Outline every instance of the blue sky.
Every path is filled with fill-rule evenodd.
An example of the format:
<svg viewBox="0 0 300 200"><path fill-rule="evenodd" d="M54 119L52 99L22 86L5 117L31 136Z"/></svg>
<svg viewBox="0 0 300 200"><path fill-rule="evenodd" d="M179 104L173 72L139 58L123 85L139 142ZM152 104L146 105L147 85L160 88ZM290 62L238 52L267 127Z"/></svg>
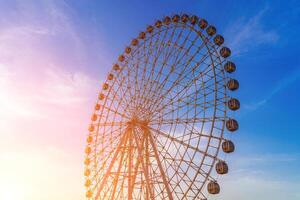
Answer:
<svg viewBox="0 0 300 200"><path fill-rule="evenodd" d="M51 118L66 117L66 124L62 124L64 131L58 136L62 139L71 136L70 131L76 131L77 136L66 141L56 140L54 136L45 141L42 136L29 128L22 139L10 139L11 136L19 138L21 134L17 131L10 133L4 128L15 123L9 120L10 115L0 115L8 121L1 123L1 131L8 133L2 136L7 139L8 145L0 150L4 152L12 151L12 145L19 143L18 151L24 151L28 149L25 144L30 143L32 151L49 146L58 152L63 151L67 157L74 151L78 158L70 157L70 166L79 165L73 173L81 172L81 156L84 145L84 133L99 85L108 72L112 64L128 42L149 24L166 15L177 13L186 13L198 15L217 27L217 32L225 36L225 44L232 49L232 59L237 65L237 71L234 77L240 81L240 90L234 95L240 99L242 107L234 116L240 122L240 129L232 138L236 144L238 150L227 158L231 172L225 177L221 177L222 193L215 199L250 200L283 199L296 200L300 199L300 119L300 58L299 54L300 38L300 2L296 0L285 1L281 0L251 1L241 0L229 1L211 0L172 0L157 1L128 0L70 1L46 0L40 1L28 0L0 0L0 83L4 83L2 89L10 89L9 98L14 100L16 105L21 105L23 113L16 112L13 119L30 126L35 122L25 120L31 117L49 127L55 122ZM67 107L72 114L66 116L57 103L57 98L62 102L72 102L72 107ZM49 118L38 119L42 112L48 112ZM55 197L57 198L74 199L72 195ZM56 107L45 111L43 105ZM74 127L71 120L75 120L78 125ZM35 86L41 84L41 88L33 90ZM56 161L65 160L60 156ZM64 85L64 91L59 84ZM80 188L80 184L73 187ZM54 155L51 149L50 156ZM53 187L53 192L58 188ZM59 85L53 88L53 84Z"/></svg>

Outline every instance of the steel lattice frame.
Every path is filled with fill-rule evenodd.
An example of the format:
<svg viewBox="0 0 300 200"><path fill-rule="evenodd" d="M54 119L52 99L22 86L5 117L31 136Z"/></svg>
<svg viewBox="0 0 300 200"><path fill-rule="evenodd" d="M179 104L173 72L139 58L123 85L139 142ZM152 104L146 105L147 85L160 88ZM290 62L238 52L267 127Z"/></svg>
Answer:
<svg viewBox="0 0 300 200"><path fill-rule="evenodd" d="M146 31L140 33L138 37L131 42L112 69L100 92L91 123L87 140L85 167L87 194L87 199L206 199L207 193L206 187L209 182L217 184L211 174L214 164L221 160L217 157L223 141L227 141L224 137L225 124L228 119L227 114L228 90L226 72L223 67L226 55L220 52L222 41L218 43L214 38L215 28L207 25L205 20L199 20L197 16L190 17L186 15L175 15L173 18L165 17L163 21L158 21L152 26L148 26Z"/></svg>

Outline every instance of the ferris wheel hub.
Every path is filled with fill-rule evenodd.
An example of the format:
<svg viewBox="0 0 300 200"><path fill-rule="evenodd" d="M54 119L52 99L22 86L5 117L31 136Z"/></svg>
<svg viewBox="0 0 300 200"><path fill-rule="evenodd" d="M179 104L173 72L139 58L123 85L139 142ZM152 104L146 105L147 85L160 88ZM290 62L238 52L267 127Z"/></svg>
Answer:
<svg viewBox="0 0 300 200"><path fill-rule="evenodd" d="M149 121L147 120L142 120L136 117L133 118L129 121L127 123L128 126L133 127L139 127L144 128L148 127L149 123Z"/></svg>

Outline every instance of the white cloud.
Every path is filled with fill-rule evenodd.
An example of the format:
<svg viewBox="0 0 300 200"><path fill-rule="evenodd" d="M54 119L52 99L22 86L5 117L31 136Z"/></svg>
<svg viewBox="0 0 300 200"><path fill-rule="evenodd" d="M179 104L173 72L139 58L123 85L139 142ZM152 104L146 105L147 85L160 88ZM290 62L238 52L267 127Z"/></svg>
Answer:
<svg viewBox="0 0 300 200"><path fill-rule="evenodd" d="M221 193L219 196L223 198L216 197L218 198L208 198L212 200L225 199L237 200L241 199L246 200L254 200L252 199L261 200L265 200L269 199L276 200L288 199L291 200L298 200L300 196L300 190L299 192L300 185L298 182L274 180L266 179L263 174L256 175L254 174L249 174L249 172L244 172L234 175L236 176L228 175L225 181L220 181L221 189Z"/></svg>
<svg viewBox="0 0 300 200"><path fill-rule="evenodd" d="M4 125L3 123L10 117L20 117L18 116L25 117L30 117L34 118L36 117L40 117L40 115L32 109L32 107L28 105L27 101L24 100L25 96L21 97L19 92L15 87L16 73L11 70L6 66L2 64L0 64L0 91L1 89L0 98L0 110L1 110L0 114L1 120L2 118L0 125Z"/></svg>
<svg viewBox="0 0 300 200"><path fill-rule="evenodd" d="M63 70L58 68L47 68L45 71L44 83L39 94L33 96L33 100L34 99L47 103L66 106L78 103L85 103L91 98L91 94L96 92L97 81L94 80L85 74L79 71L76 71L72 73Z"/></svg>
<svg viewBox="0 0 300 200"><path fill-rule="evenodd" d="M11 117L27 117L38 118L43 116L44 109L40 107L47 107L51 109L56 106L63 106L66 108L75 107L79 108L84 104L89 102L92 97L96 96L97 82L89 77L89 76L79 71L72 72L72 73L59 68L51 67L45 68L37 73L23 84L25 72L14 72L4 65L0 65L0 86L1 92L0 97L1 118L4 119ZM24 88L28 88L28 90L24 90Z"/></svg>
<svg viewBox="0 0 300 200"><path fill-rule="evenodd" d="M300 163L300 154L296 154L278 153L274 154L270 153L267 153L263 154L257 154L245 155L241 156L241 155L230 157L229 157L228 161L233 167L233 173L237 174L242 172L251 174L257 174L255 175L262 173L267 176L268 174L271 178L272 176L274 179L276 174L270 174L273 173L273 172L286 166L293 165ZM272 168L266 171L265 171L267 167L272 167Z"/></svg>
<svg viewBox="0 0 300 200"><path fill-rule="evenodd" d="M80 33L70 17L72 10L62 1L57 1L48 0L39 2L17 1L16 5L17 9L13 11L14 15L5 15L0 23L1 27L0 34L0 62L8 62L21 63L25 61L25 65L30 60L37 60L41 57L44 57L44 63L50 60L57 60L70 59L66 56L74 57L73 58L80 61L86 58L85 46L82 41ZM66 49L67 47L69 52L63 55L53 54L56 52L51 52L51 49L55 48L60 45Z"/></svg>
<svg viewBox="0 0 300 200"><path fill-rule="evenodd" d="M225 32L225 35L228 41L228 45L235 53L237 55L245 53L261 45L268 44L274 44L280 39L278 34L275 29L269 30L264 27L263 20L264 14L267 12L268 8L264 8L255 15L247 19L243 17L239 19L230 25Z"/></svg>

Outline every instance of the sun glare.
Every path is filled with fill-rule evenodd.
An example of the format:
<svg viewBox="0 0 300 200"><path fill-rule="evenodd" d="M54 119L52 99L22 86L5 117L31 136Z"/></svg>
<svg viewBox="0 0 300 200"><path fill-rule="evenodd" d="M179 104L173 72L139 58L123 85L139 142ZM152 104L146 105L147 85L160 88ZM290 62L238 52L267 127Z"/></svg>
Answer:
<svg viewBox="0 0 300 200"><path fill-rule="evenodd" d="M5 184L1 183L0 188L0 199L3 200L25 200L25 193L23 189L16 185L10 184Z"/></svg>

